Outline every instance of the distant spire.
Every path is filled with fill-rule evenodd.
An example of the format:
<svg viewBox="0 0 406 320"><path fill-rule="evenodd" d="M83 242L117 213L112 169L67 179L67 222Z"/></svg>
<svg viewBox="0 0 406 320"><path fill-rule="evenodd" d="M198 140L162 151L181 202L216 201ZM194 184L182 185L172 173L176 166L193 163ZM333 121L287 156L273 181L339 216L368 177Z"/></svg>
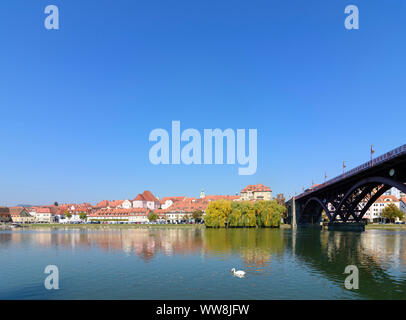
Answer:
<svg viewBox="0 0 406 320"><path fill-rule="evenodd" d="M205 198L205 193L203 189L202 190L200 194L200 198L203 199Z"/></svg>

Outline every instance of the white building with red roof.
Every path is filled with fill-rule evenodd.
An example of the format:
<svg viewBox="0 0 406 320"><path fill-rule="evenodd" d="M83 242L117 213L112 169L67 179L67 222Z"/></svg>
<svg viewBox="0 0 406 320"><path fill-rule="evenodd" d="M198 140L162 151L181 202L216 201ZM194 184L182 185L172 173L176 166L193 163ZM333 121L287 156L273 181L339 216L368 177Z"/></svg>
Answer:
<svg viewBox="0 0 406 320"><path fill-rule="evenodd" d="M55 210L49 207L38 207L36 208L35 209L35 222L38 223L55 223Z"/></svg>
<svg viewBox="0 0 406 320"><path fill-rule="evenodd" d="M94 211L88 215L88 220L91 221L109 222L110 221L122 222L137 223L145 223L149 221L148 218L149 210L145 208L132 208L128 209L120 208L102 208Z"/></svg>
<svg viewBox="0 0 406 320"><path fill-rule="evenodd" d="M240 199L243 201L251 201L264 200L268 200L268 201L272 199L272 192L271 188L262 184L257 184L255 185L249 185L244 188L241 192L240 195Z"/></svg>
<svg viewBox="0 0 406 320"><path fill-rule="evenodd" d="M405 214L406 214L406 204L405 200L401 199L399 199L396 197L392 195L383 195L377 199L366 212L363 218L363 219L367 219L370 222L379 222L383 220L382 213L383 209L390 204L394 204L397 207ZM362 203L361 206L366 204L367 203ZM398 217L396 221L399 221Z"/></svg>
<svg viewBox="0 0 406 320"><path fill-rule="evenodd" d="M161 209L165 209L164 210L170 207L176 202L181 201L183 201L187 198L184 196L176 196L174 197L165 197L161 199L160 204Z"/></svg>
<svg viewBox="0 0 406 320"><path fill-rule="evenodd" d="M138 194L136 198L133 201L133 208L144 208L152 210L155 210L160 208L160 200L155 197L150 191L146 190L142 194Z"/></svg>
<svg viewBox="0 0 406 320"><path fill-rule="evenodd" d="M9 208L11 217L13 222L18 223L34 223L35 221L35 217L29 214L29 213L26 209L26 208L19 206L15 207L11 207Z"/></svg>
<svg viewBox="0 0 406 320"><path fill-rule="evenodd" d="M160 217L168 222L172 223L176 223L188 219L192 219L192 215L194 211L202 211L204 215L208 202L196 200L197 201L179 201L175 202L172 206L166 209L160 209L155 211Z"/></svg>

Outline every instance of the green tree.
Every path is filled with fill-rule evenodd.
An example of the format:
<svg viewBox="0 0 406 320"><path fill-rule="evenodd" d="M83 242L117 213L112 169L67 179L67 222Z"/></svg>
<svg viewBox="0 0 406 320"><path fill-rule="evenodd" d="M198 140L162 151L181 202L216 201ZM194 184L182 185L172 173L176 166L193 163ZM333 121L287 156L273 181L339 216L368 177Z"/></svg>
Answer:
<svg viewBox="0 0 406 320"><path fill-rule="evenodd" d="M192 218L196 221L201 221L203 215L203 211L199 210L196 210L192 212Z"/></svg>
<svg viewBox="0 0 406 320"><path fill-rule="evenodd" d="M217 200L219 201L214 201L210 202L206 210L206 214L205 218L206 226L211 227L225 227L226 223L228 220L228 218L232 211L230 201L222 200Z"/></svg>
<svg viewBox="0 0 406 320"><path fill-rule="evenodd" d="M69 219L72 217L72 213L71 215L70 211L66 210L64 213L65 217Z"/></svg>
<svg viewBox="0 0 406 320"><path fill-rule="evenodd" d="M395 204L391 203L390 202L382 211L381 216L387 219L391 222L394 223L396 218L402 219L404 218L404 214L403 213Z"/></svg>
<svg viewBox="0 0 406 320"><path fill-rule="evenodd" d="M207 227L224 227L226 224L230 227L279 227L283 215L286 211L286 207L277 203L275 200L269 201L258 201L254 203L248 201L236 202L222 200L220 201L214 201L210 203L206 211L205 222Z"/></svg>
<svg viewBox="0 0 406 320"><path fill-rule="evenodd" d="M322 221L328 221L329 220L325 210L323 210L322 213Z"/></svg>
<svg viewBox="0 0 406 320"><path fill-rule="evenodd" d="M257 217L257 225L260 227L279 227L283 216L286 211L286 207L277 203L277 201L274 200L270 201L259 201L254 204Z"/></svg>
<svg viewBox="0 0 406 320"><path fill-rule="evenodd" d="M79 216L81 220L85 220L87 217L86 213L85 212L81 212L80 211Z"/></svg>
<svg viewBox="0 0 406 320"><path fill-rule="evenodd" d="M54 202L54 206L59 206L58 202Z"/></svg>
<svg viewBox="0 0 406 320"><path fill-rule="evenodd" d="M159 218L158 214L157 214L152 211L151 211L148 216L148 218L150 222L155 221Z"/></svg>
<svg viewBox="0 0 406 320"><path fill-rule="evenodd" d="M234 209L240 212L240 219L239 226L244 227L253 227L257 226L257 218L255 209L254 204L248 201L245 201L241 202L235 202L232 206Z"/></svg>

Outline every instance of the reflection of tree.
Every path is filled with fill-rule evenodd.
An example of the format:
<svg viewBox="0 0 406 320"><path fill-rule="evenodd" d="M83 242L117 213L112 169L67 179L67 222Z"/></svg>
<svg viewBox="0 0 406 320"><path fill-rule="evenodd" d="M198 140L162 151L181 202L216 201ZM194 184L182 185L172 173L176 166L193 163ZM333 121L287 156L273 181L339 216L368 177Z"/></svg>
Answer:
<svg viewBox="0 0 406 320"><path fill-rule="evenodd" d="M347 275L343 273L346 266L351 265L357 266L359 270L359 283L360 287L357 291L361 296L370 299L405 299L404 295L406 291L406 279L401 276L396 277L390 273L390 266L389 261L392 260L390 248L395 248L394 244L395 238L391 238L388 242L377 250L373 240L382 241L386 238L381 234L376 234L376 237L371 234L348 232L332 232L309 230L301 230L294 234L295 239L292 241L295 245L292 250L296 257L334 282L342 286ZM406 243L403 243L403 248L406 248ZM399 256L394 260L399 260Z"/></svg>
<svg viewBox="0 0 406 320"><path fill-rule="evenodd" d="M320 274L320 279L325 278L343 287L345 277L344 270L347 265L355 265L359 268L360 288L357 292L363 297L377 299L403 299L406 291L406 273L397 274L392 270L406 270L406 237L400 232L392 232L368 231L363 233L318 231L312 230L299 230L295 232L288 230L260 229L227 229L175 228L161 229L150 229L123 229L51 231L50 229L37 232L12 232L0 233L0 248L4 249L16 243L47 247L81 249L98 248L107 252L116 251L138 256L144 261L150 261L158 254L169 255L204 254L214 256L240 256L246 268L262 271L269 269L270 261L290 250L299 261Z"/></svg>
<svg viewBox="0 0 406 320"><path fill-rule="evenodd" d="M152 229L118 229L98 230L90 229L85 232L81 230L72 230L65 232L61 230L52 233L50 229L41 229L42 231L22 236L21 233L10 234L9 241L20 241L24 238L31 242L35 242L42 246L60 246L74 248L82 248L98 247L105 251L122 251L128 254L134 254L146 261L153 259L158 252L167 255L179 254L202 253L213 255L236 254L241 256L247 267L260 268L269 265L272 254L278 254L284 252L285 245L284 238L284 233L273 229L222 229L182 228Z"/></svg>
<svg viewBox="0 0 406 320"><path fill-rule="evenodd" d="M283 252L285 248L284 233L279 230L265 229L231 229L227 230L219 229L208 229L205 231L206 249L208 254L241 254L244 261L249 268L260 268L270 264L272 254L278 254Z"/></svg>

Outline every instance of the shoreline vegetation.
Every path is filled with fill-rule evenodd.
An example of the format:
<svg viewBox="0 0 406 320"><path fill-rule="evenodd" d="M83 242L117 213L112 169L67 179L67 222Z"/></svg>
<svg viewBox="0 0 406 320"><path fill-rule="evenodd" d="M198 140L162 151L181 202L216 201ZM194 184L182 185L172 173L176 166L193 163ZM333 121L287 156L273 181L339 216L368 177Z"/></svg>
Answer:
<svg viewBox="0 0 406 320"><path fill-rule="evenodd" d="M236 201L219 200L210 202L206 210L206 214L204 218L206 227L211 228L280 228L282 218L286 211L286 207L279 204L276 200L266 201L263 200L253 203L249 201L236 202Z"/></svg>
<svg viewBox="0 0 406 320"><path fill-rule="evenodd" d="M47 224L43 223L39 224L22 224L20 228L15 229L39 229L43 228L60 229L151 229L155 228L162 229L169 228L190 229L195 228L202 229L207 227L203 224L56 224ZM367 230L375 229L392 230L406 230L406 224L387 224L383 225L379 224L369 224L365 226ZM291 226L288 224L280 224L279 229L291 229ZM0 230L7 230L10 228L5 225L1 225ZM210 229L216 229L212 228L208 227Z"/></svg>
<svg viewBox="0 0 406 320"><path fill-rule="evenodd" d="M77 228L84 229L131 229L154 228L205 228L204 224L28 224L22 226L25 228L30 228L34 229L45 228L53 228L64 229L62 228L73 229Z"/></svg>

